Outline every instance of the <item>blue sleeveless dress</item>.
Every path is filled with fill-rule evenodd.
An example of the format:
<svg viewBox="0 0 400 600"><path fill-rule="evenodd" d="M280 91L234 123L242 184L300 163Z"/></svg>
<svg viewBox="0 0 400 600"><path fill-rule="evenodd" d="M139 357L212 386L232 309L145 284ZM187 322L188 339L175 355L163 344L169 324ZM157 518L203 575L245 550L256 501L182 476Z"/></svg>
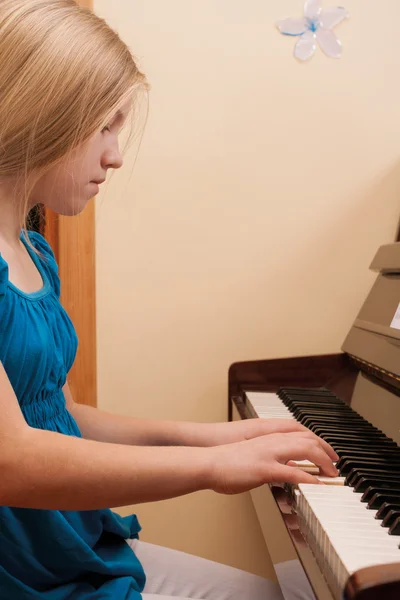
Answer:
<svg viewBox="0 0 400 600"><path fill-rule="evenodd" d="M17 508L0 506L0 598L6 600L140 600L146 577L140 563L125 539L137 537L141 528L135 515L123 518L110 510L66 511ZM59 301L60 285L57 266L52 250L44 238L37 233L28 232L32 245L40 251L42 257L37 256L26 243L21 232L21 238L42 276L44 285L37 293L25 294L8 280L8 266L0 256L0 358L18 399L22 413L30 426L72 436L82 437L77 424L66 408L64 395L62 389L74 360L77 348L77 339L74 327Z"/></svg>

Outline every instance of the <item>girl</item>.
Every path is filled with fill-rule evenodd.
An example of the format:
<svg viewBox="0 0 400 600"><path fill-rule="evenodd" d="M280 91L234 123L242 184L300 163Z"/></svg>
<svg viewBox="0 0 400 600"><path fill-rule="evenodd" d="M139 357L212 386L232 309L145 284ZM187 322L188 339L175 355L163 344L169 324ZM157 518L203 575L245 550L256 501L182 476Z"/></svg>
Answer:
<svg viewBox="0 0 400 600"><path fill-rule="evenodd" d="M172 597L220 599L280 599L280 590L270 581L229 567L138 541L140 526L135 515L123 518L109 508L159 500L207 489L226 494L240 493L271 481L316 482L315 478L285 464L291 459L310 459L329 475L337 475L332 461L338 459L330 446L298 424L253 419L246 422L204 424L123 418L74 403L66 379L74 360L78 340L71 322L59 302L60 284L53 252L44 238L25 229L25 218L30 209L40 202L60 214L71 215L81 212L109 171L123 166L117 138L130 112L136 108L148 85L124 42L104 21L71 0L1 0L0 25L0 374L0 597L5 600L133 600Z"/></svg>

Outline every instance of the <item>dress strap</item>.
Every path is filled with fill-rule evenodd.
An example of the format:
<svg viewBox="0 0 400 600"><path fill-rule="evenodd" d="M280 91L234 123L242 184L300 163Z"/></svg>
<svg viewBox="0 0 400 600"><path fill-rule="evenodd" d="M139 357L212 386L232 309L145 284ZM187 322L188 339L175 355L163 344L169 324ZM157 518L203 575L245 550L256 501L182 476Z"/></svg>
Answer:
<svg viewBox="0 0 400 600"><path fill-rule="evenodd" d="M60 298L60 282L57 263L52 249L46 239L39 233L32 231L28 231L28 236L32 244L41 255L40 260L43 267L50 280L55 293Z"/></svg>
<svg viewBox="0 0 400 600"><path fill-rule="evenodd" d="M8 286L8 265L2 257L0 252L0 303L2 299L3 299L7 292Z"/></svg>

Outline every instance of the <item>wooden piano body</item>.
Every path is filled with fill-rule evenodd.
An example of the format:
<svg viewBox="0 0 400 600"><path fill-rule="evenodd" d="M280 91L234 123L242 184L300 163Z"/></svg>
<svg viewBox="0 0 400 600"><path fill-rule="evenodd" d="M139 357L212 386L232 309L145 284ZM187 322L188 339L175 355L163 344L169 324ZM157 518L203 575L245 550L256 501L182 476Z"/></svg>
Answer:
<svg viewBox="0 0 400 600"><path fill-rule="evenodd" d="M360 414L399 444L400 440L400 242L383 246L378 251L370 267L379 274L354 323L344 342L341 353L336 354L267 360L261 360L233 363L229 370L229 418L234 420L254 417L246 400L245 391L260 391L277 392L281 387L328 388ZM291 502L290 493L281 487L265 485L250 492L267 547L286 600L290 600L290 590L286 591L282 566L298 562L300 575L306 588L310 585L317 600L334 600L332 588L325 579L311 550L300 532L297 518ZM399 549L399 564L362 569L351 577L343 593L346 600L389 600L400 599L400 553Z"/></svg>

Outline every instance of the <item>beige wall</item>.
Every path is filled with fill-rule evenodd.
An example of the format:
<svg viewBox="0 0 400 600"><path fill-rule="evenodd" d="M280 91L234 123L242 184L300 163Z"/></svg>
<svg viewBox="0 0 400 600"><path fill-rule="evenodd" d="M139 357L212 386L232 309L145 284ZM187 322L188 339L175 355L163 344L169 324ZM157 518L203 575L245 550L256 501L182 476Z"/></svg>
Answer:
<svg viewBox="0 0 400 600"><path fill-rule="evenodd" d="M125 166L100 195L97 213L98 352L99 408L137 416L211 421L227 419L227 376L229 364L237 360L337 352L374 278L367 268L379 245L394 240L400 205L400 93L397 24L400 18L399 0L387 0L381 5L367 0L345 0L352 19L336 28L344 47L344 57L337 62L318 52L310 64L299 64L292 56L294 40L280 35L274 27L275 20L301 14L303 1L253 0L95 0L95 11L117 29L133 51L152 84L150 117L135 169L131 175L136 147L125 157ZM247 495L228 499L209 492L135 508L143 526L142 539L188 551L258 572L265 572L262 543ZM248 551L257 547L258 561Z"/></svg>

